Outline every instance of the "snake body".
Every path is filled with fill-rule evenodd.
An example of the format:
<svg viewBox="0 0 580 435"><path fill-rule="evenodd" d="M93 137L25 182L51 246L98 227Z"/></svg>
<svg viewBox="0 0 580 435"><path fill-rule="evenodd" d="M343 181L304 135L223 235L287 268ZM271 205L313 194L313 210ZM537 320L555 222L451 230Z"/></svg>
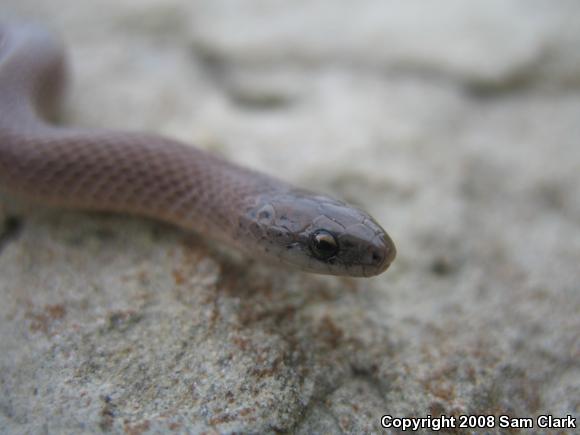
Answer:
<svg viewBox="0 0 580 435"><path fill-rule="evenodd" d="M0 25L0 187L3 191L61 207L107 211L144 215L176 224L230 244L255 257L264 258L306 271L327 274L358 276L371 276L385 271L396 255L394 244L385 231L367 213L336 199L297 188L270 176L237 166L207 152L154 134L70 128L51 124L46 120L57 108L65 83L66 73L64 52L59 40L39 25Z"/></svg>

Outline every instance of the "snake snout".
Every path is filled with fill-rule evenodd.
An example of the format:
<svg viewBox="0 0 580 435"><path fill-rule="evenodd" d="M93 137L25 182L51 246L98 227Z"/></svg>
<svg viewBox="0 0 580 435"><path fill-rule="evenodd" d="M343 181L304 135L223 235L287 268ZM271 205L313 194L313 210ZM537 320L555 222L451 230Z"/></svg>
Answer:
<svg viewBox="0 0 580 435"><path fill-rule="evenodd" d="M386 233L383 234L375 239L370 250L370 262L375 269L380 273L386 270L394 260L396 256L396 249L394 243Z"/></svg>

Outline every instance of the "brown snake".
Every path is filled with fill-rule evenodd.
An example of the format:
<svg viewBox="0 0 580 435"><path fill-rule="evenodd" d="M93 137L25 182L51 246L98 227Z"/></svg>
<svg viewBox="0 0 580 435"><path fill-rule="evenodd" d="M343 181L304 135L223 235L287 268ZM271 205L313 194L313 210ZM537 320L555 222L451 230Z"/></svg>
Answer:
<svg viewBox="0 0 580 435"><path fill-rule="evenodd" d="M385 271L394 259L396 251L392 240L370 215L341 201L294 187L272 177L237 166L201 150L154 134L80 129L52 125L44 120L58 105L65 78L64 53L59 41L42 28L34 25L0 25L0 187L4 191L56 206L137 214L164 220L230 244L255 257L265 258L305 271L327 274L358 276L372 276Z"/></svg>

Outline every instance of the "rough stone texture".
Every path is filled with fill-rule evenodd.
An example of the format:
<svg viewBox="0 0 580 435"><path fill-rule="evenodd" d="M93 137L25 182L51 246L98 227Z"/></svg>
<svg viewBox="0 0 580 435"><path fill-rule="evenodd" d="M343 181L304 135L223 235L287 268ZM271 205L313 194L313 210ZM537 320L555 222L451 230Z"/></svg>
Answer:
<svg viewBox="0 0 580 435"><path fill-rule="evenodd" d="M70 47L75 80L62 119L70 124L156 131L191 142L296 183L332 193L365 206L390 231L400 250L392 269L376 279L360 280L315 276L273 269L239 257L199 237L147 220L53 210L0 197L0 432L7 433L163 432L226 433L378 433L380 415L409 416L475 414L523 416L580 414L580 3L574 0L414 1L317 1L263 2L135 0L94 2L3 0L0 17L34 18L59 30Z"/></svg>

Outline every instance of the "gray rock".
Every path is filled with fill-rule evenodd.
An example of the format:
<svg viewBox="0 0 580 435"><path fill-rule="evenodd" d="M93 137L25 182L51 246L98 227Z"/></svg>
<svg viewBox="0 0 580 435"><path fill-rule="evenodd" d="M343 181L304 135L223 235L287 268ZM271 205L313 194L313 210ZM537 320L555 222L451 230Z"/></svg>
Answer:
<svg viewBox="0 0 580 435"><path fill-rule="evenodd" d="M63 117L67 125L154 130L187 141L309 188L330 192L369 210L389 231L398 245L398 259L386 274L367 280L316 276L281 270L246 259L202 237L144 219L50 209L2 195L0 203L0 432L5 433L315 433L381 433L380 416L492 415L578 417L580 406L580 122L579 5L574 1L400 2L292 2L275 4L252 0L239 5L221 1L93 2L5 0L2 17L34 17L60 31L70 47L74 81Z"/></svg>

